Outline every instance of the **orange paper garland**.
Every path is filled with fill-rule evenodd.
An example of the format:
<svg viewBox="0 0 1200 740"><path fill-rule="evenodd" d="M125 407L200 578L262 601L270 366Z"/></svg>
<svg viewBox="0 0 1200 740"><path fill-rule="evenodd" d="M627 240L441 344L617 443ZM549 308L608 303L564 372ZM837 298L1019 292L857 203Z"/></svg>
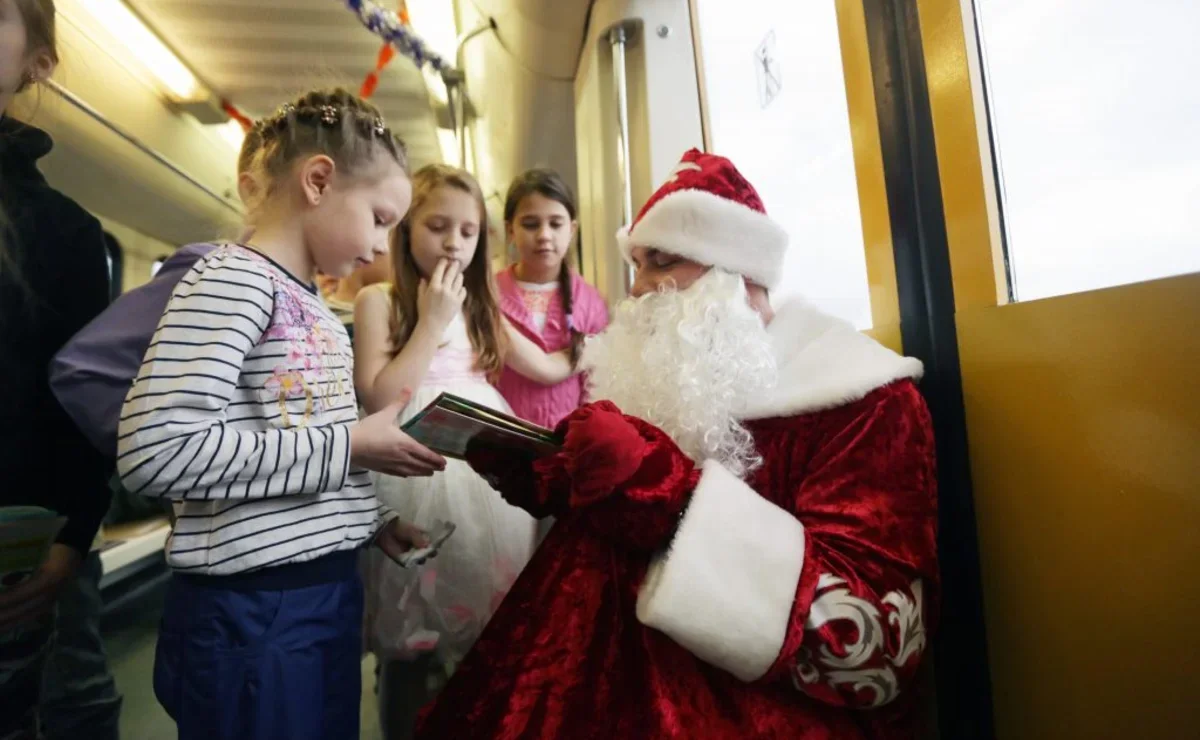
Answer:
<svg viewBox="0 0 1200 740"><path fill-rule="evenodd" d="M384 42L378 53L374 69L368 73L361 86L359 96L365 100L373 96L378 86L380 73L387 67L395 56L395 48L390 42ZM398 15L400 22L405 26L411 26L410 19L405 2L401 0L399 4Z"/></svg>

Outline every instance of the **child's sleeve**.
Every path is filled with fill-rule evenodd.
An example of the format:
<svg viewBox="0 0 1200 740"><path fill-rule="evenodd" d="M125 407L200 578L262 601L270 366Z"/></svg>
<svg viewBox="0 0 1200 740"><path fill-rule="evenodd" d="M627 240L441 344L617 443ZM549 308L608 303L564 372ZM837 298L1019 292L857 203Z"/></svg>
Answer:
<svg viewBox="0 0 1200 740"><path fill-rule="evenodd" d="M274 287L269 277L234 259L214 259L181 282L171 298L124 405L118 431L118 471L127 489L140 495L191 500L258 498L295 494L314 494L341 490L350 470L349 424L259 431L239 430L227 426L226 410L238 385L245 358L269 327L274 308Z"/></svg>
<svg viewBox="0 0 1200 740"><path fill-rule="evenodd" d="M56 355L50 364L50 386L60 404L91 443L110 460L116 455L119 418L125 398L139 371L145 353L175 286L201 255L195 251L213 245L190 245L181 248L166 262L151 281L120 296L100 314L75 335Z"/></svg>

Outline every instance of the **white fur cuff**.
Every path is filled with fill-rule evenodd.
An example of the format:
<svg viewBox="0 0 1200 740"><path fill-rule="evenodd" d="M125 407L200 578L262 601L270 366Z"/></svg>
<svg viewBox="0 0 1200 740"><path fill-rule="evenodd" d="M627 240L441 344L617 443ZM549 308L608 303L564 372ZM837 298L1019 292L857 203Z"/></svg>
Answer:
<svg viewBox="0 0 1200 740"><path fill-rule="evenodd" d="M765 499L715 461L708 461L669 551L653 561L638 597L637 616L644 625L661 631L701 659L749 682L762 677L777 660L785 639L804 559L805 529L793 515Z"/></svg>

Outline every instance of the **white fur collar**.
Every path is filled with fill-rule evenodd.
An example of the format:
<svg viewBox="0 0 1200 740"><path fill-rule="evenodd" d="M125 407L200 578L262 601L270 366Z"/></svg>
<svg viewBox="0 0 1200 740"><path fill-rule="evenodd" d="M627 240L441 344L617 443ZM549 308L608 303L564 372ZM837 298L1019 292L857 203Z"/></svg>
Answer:
<svg viewBox="0 0 1200 740"><path fill-rule="evenodd" d="M824 314L802 300L793 300L781 307L767 329L775 348L780 377L777 386L761 400L753 403L742 417L746 420L795 415L837 407L861 399L874 390L900 379L919 379L923 371L922 363L916 359L901 356L858 331L849 322Z"/></svg>

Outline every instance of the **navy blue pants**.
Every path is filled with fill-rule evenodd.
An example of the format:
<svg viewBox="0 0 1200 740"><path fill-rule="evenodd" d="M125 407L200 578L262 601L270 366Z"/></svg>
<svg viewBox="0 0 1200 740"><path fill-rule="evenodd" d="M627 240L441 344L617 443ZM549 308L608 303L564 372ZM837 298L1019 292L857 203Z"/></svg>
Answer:
<svg viewBox="0 0 1200 740"><path fill-rule="evenodd" d="M156 654L154 678L155 696L177 725L180 740L358 740L360 723L363 590L357 574L332 583L282 590L233 590L174 576L169 587Z"/></svg>

